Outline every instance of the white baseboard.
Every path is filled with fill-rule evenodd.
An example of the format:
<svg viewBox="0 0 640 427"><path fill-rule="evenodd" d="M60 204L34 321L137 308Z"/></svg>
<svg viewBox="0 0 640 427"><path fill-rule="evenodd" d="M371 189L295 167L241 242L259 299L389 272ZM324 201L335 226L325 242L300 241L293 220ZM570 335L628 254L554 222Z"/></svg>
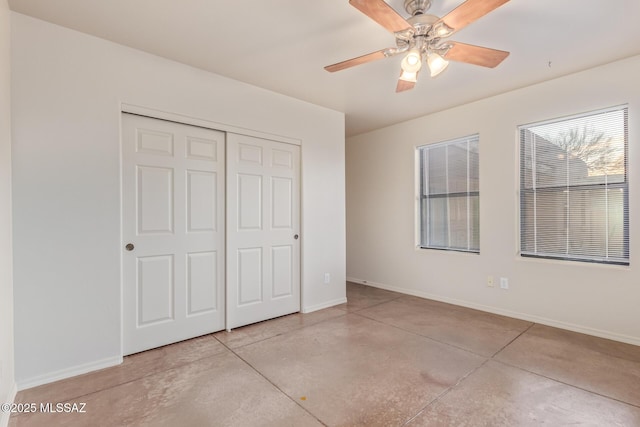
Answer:
<svg viewBox="0 0 640 427"><path fill-rule="evenodd" d="M323 309L346 303L347 301L346 296L345 298L341 298L333 300L320 304L305 307L304 306L302 310L301 309L302 313L309 313Z"/></svg>
<svg viewBox="0 0 640 427"><path fill-rule="evenodd" d="M17 392L17 384L14 382L11 390L7 398L6 402L4 401L0 401L0 403L10 403L14 403ZM7 427L9 422L9 419L11 415L11 412L6 412L0 411L0 427Z"/></svg>
<svg viewBox="0 0 640 427"><path fill-rule="evenodd" d="M116 356L72 367L41 375L22 381L18 382L17 387L18 390L22 390L53 382L105 368L121 364L123 360L122 356Z"/></svg>
<svg viewBox="0 0 640 427"><path fill-rule="evenodd" d="M536 323L580 333L630 344L640 346L640 338L634 337L575 324L542 317L526 313L522 313L457 299L436 295L421 291L402 288L351 277L347 277L347 281L419 297L474 309Z"/></svg>

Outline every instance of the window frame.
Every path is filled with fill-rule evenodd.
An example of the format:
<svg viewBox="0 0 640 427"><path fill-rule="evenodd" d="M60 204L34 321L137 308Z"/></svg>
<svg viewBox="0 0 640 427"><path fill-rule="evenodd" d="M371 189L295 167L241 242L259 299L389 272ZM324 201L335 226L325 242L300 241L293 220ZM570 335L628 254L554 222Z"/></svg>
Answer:
<svg viewBox="0 0 640 427"><path fill-rule="evenodd" d="M530 259L542 259L617 266L630 266L630 216L629 153L629 108L628 103L614 106L546 120L525 124L517 126L517 160L518 168L517 181L518 197L517 201L518 207L518 254L521 258ZM569 185L552 186L529 189L525 189L523 169L525 165L523 131L536 126L541 126L610 113L616 111L622 111L624 116L623 132L624 138L623 160L624 170L624 181L620 183L588 183ZM622 205L623 217L623 257L616 257L575 254L554 254L527 250L523 250L525 227L524 207L525 201L524 194L536 194L536 191L554 193L574 188L578 190L617 189L623 189ZM537 222L534 227L538 226Z"/></svg>
<svg viewBox="0 0 640 427"><path fill-rule="evenodd" d="M478 133L442 141L415 146L417 178L416 227L416 249L435 250L441 251L474 254L480 254L480 197L479 170L480 136ZM436 148L465 143L476 143L478 158L477 164L478 176L477 190L468 191L470 179L469 172L469 157L467 153L467 173L466 177L467 191L447 192L443 194L434 194L430 196L426 193L425 186L426 182L425 175L426 170L424 150L431 150ZM424 244L428 239L424 227L428 228L428 217L423 219L423 215L428 215L428 207L425 213L422 200L452 198L466 197L467 203L467 214L466 218L467 224L466 232L467 236L467 248L452 246L450 236L446 246ZM472 217L468 215L470 207L470 201L473 197L477 197L476 223L477 229L477 249L471 247L471 225ZM450 231L450 217L448 216L447 224ZM447 162L445 175L448 176L448 162Z"/></svg>

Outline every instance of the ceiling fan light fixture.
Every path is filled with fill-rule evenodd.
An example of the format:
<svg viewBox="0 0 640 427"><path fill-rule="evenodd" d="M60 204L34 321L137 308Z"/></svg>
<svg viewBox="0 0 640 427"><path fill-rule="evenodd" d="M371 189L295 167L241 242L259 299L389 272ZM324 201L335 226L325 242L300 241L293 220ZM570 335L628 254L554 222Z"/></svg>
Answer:
<svg viewBox="0 0 640 427"><path fill-rule="evenodd" d="M404 81L416 83L417 81L417 72L410 72L403 70L399 79Z"/></svg>
<svg viewBox="0 0 640 427"><path fill-rule="evenodd" d="M404 73L415 74L421 69L422 65L422 57L420 51L416 49L412 49L403 59L401 63L401 67Z"/></svg>
<svg viewBox="0 0 640 427"><path fill-rule="evenodd" d="M407 64L410 66L414 66L420 62L421 62L421 59L418 54L417 56L415 53L411 53L406 57L407 59Z"/></svg>
<svg viewBox="0 0 640 427"><path fill-rule="evenodd" d="M427 64L430 70L431 77L435 77L445 70L450 63L444 59L441 55L435 52L429 52L427 58Z"/></svg>

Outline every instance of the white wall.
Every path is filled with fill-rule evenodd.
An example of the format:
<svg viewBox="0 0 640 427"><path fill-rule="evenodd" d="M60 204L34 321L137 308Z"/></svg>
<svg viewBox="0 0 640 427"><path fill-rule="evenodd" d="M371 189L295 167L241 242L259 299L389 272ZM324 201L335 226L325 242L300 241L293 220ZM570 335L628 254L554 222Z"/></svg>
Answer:
<svg viewBox="0 0 640 427"><path fill-rule="evenodd" d="M303 310L309 311L345 301L344 115L339 113L24 16L12 13L14 220L16 377L19 389L118 362L121 352L120 259L121 255L120 220L119 123L121 102L302 140L302 192ZM329 271L334 279L330 285L322 285L323 273Z"/></svg>
<svg viewBox="0 0 640 427"><path fill-rule="evenodd" d="M13 310L12 253L11 193L11 124L10 101L10 14L7 0L0 0L0 403L12 402L15 393L14 370ZM0 427L8 424L8 414L0 413Z"/></svg>
<svg viewBox="0 0 640 427"><path fill-rule="evenodd" d="M640 56L521 89L347 139L347 278L407 293L500 313L628 342L640 344L640 195L640 147L637 143L640 136ZM517 125L618 105L629 103L630 209L630 267L522 258L518 256L518 195ZM480 134L480 255L430 250L416 250L416 172L414 152L416 146L474 134ZM509 277L509 291L486 287L487 275Z"/></svg>

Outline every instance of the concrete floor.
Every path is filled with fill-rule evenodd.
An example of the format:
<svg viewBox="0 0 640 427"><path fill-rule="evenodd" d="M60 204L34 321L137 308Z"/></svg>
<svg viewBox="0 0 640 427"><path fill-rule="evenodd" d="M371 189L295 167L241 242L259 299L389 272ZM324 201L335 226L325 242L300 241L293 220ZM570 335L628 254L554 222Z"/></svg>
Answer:
<svg viewBox="0 0 640 427"><path fill-rule="evenodd" d="M602 339L351 283L347 285L348 304L304 315L296 314L226 332L220 332L126 357L122 365L19 392L16 402L31 403L84 403L86 413L41 413L13 415L9 426L288 426L531 426L536 425L640 426L640 347Z"/></svg>

